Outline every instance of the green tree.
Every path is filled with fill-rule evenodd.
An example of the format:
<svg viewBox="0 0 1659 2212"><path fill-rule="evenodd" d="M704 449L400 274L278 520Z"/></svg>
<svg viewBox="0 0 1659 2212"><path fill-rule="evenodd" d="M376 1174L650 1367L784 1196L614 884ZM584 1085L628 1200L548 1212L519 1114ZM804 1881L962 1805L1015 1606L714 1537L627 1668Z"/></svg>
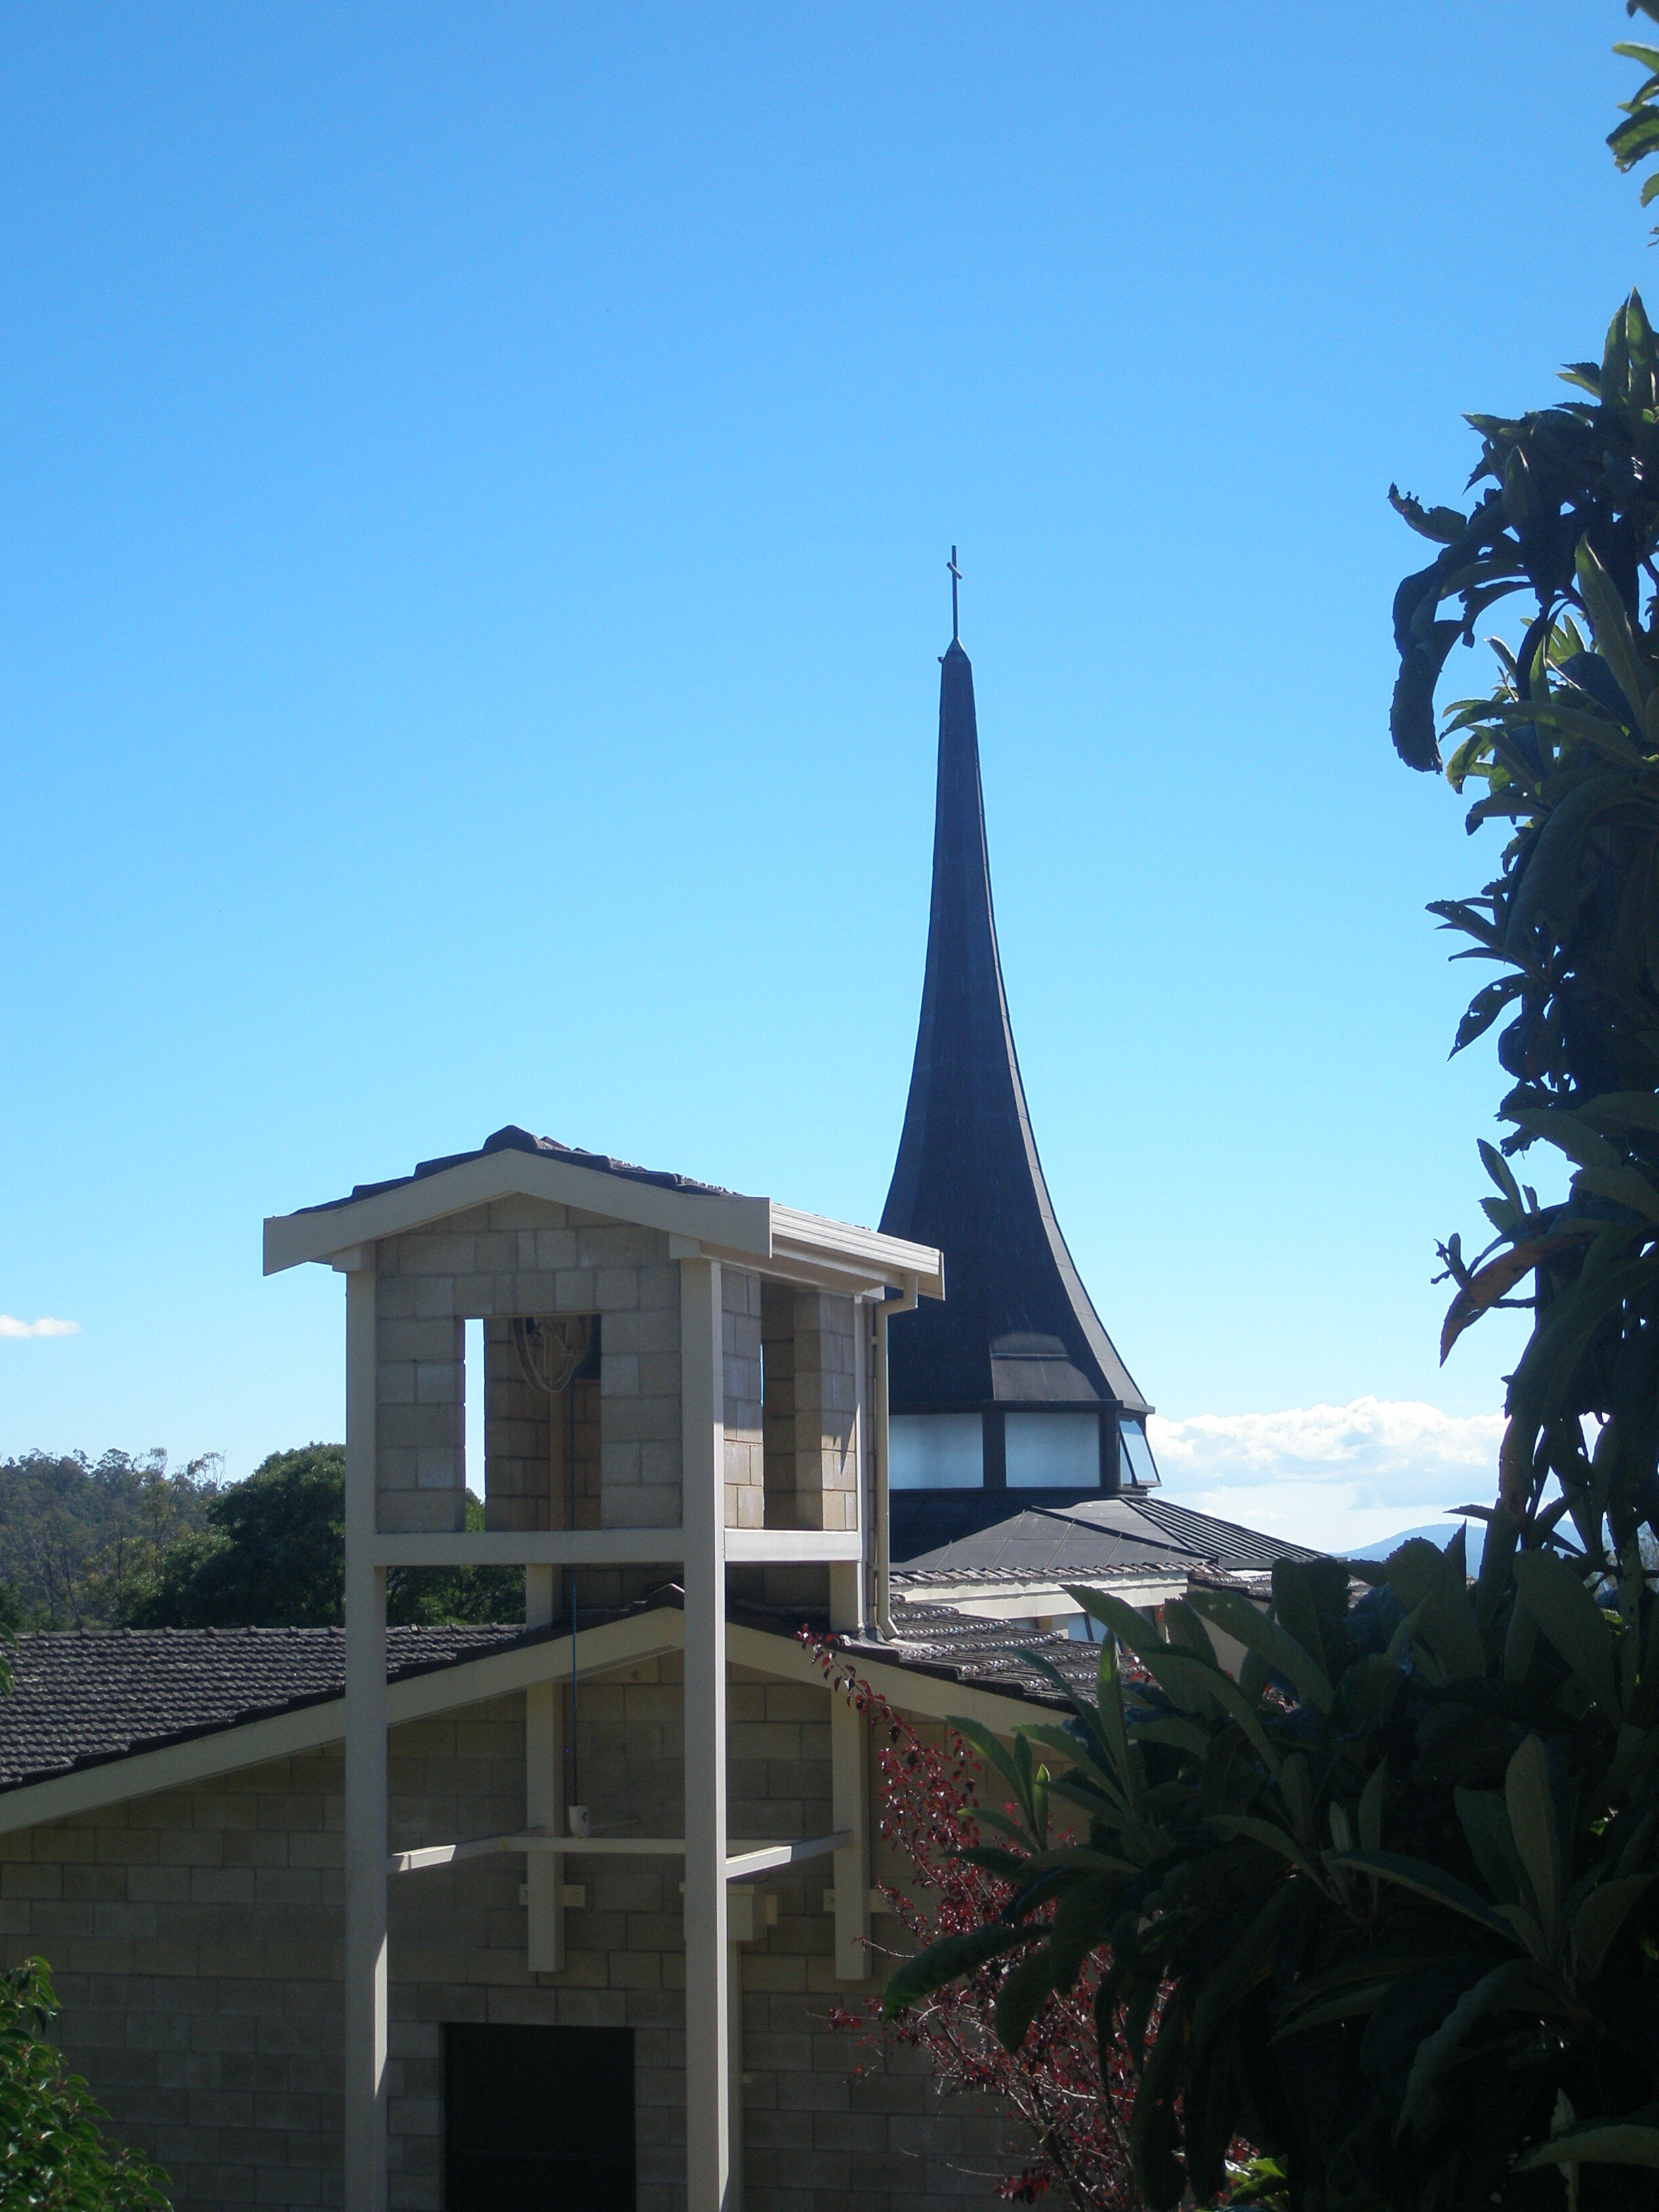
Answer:
<svg viewBox="0 0 1659 2212"><path fill-rule="evenodd" d="M0 1978L0 2203L40 2212L167 2212L166 2175L135 2149L111 2150L96 2124L108 2116L92 2097L84 2079L65 2073L61 2057L47 2039L58 2006L44 1960L34 1959Z"/></svg>
<svg viewBox="0 0 1659 2212"><path fill-rule="evenodd" d="M1601 358L1564 372L1578 397L1516 418L1470 417L1482 443L1472 508L1394 502L1440 550L1397 593L1394 744L1414 769L1442 766L1434 696L1449 653L1495 603L1523 593L1528 619L1488 692L1447 710L1448 780L1475 796L1468 826L1506 825L1497 872L1480 893L1434 909L1496 973L1470 1004L1455 1051L1500 1026L1503 1144L1482 1146L1491 1240L1470 1257L1455 1237L1442 1249L1455 1289L1442 1350L1499 1304L1530 1308L1531 1335L1510 1383L1497 1490L1477 1587L1468 1590L1462 1546L1407 1545L1383 1567L1275 1568L1269 1613L1221 1591L1165 1608L1162 1633L1107 1595L1075 1593L1110 1628L1097 1697L1006 1749L968 1726L1010 1796L1000 1841L979 1860L1013 1886L1000 1920L923 1954L889 1988L896 2010L939 1983L1000 1961L999 2033L1012 2046L1094 1954L1109 1958L1095 2002L1102 2042L1124 2039L1139 2071L1130 2138L1137 2182L1154 2207L1222 2192L1237 2138L1257 2147L1250 2191L1313 2212L1555 2211L1659 2204L1659 1605L1643 1561L1659 1522L1659 351L1634 292L1614 315ZM1630 46L1648 75L1609 143L1626 169L1659 154L1659 48ZM1565 1165L1568 1195L1546 1205L1510 1163L1540 1145ZM1249 1654L1237 1681L1217 1664L1214 1628ZM1086 1842L1056 1837L1056 1807L1086 1827ZM1351 1573L1376 1585L1351 1603Z"/></svg>
<svg viewBox="0 0 1659 2212"><path fill-rule="evenodd" d="M132 1627L337 1626L343 1619L344 1547L344 1449L339 1445L314 1443L269 1456L249 1478L219 1492L206 1508L204 1526L164 1551L152 1576L127 1588L117 1617ZM388 1576L388 1619L397 1624L517 1620L523 1619L523 1573L512 1568L393 1570ZM483 1504L469 1492L466 1509L468 1528L483 1528Z"/></svg>

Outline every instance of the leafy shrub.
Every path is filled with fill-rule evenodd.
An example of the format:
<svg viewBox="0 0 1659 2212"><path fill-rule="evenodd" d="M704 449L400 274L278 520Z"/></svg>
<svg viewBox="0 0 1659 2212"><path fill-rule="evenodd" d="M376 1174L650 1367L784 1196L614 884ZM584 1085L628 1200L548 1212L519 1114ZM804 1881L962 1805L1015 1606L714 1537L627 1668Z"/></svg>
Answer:
<svg viewBox="0 0 1659 2212"><path fill-rule="evenodd" d="M167 2212L166 2175L139 2153L131 2149L113 2151L105 2143L96 2123L106 2117L81 2077L64 2074L60 2056L46 2039L58 2006L44 1961L35 1958L0 1978L0 2203L36 2212Z"/></svg>
<svg viewBox="0 0 1659 2212"><path fill-rule="evenodd" d="M1135 2182L1155 2209L1223 2192L1235 2137L1257 2145L1289 2204L1408 2212L1562 2202L1554 2167L1567 2166L1579 2207L1649 2207L1659 2196L1659 1608L1636 1573L1599 1603L1579 1570L1551 1548L1517 1549L1518 1525L1502 1513L1492 1523L1478 1585L1466 1587L1461 1530L1444 1553L1419 1539L1398 1551L1356 1604L1342 1565L1278 1565L1267 1613L1232 1589L1201 1590L1164 1609L1163 1632L1109 1594L1073 1592L1143 1664L1150 1683L1125 1682L1112 1640L1103 1645L1097 1702L1078 1701L1067 1725L1025 1729L1013 1753L988 1742L1019 1810L1006 1850L968 1855L1015 1882L1008 1905L972 1938L976 1960L1013 1958L995 2023L1011 2049L1050 1990L1073 1991L1091 1954L1111 1948L1094 2007L1106 2064L1123 2033L1139 2077L1129 2135ZM902 1969L886 1994L895 2013L966 1963L946 1942ZM1086 1844L1048 1847L1045 1796L1087 1814ZM1240 1680L1221 1671L1210 1627L1246 1647ZM1051 1778L1033 1759L1032 1743L1063 1761Z"/></svg>
<svg viewBox="0 0 1659 2212"><path fill-rule="evenodd" d="M836 2007L830 2015L836 2026L862 2034L878 2048L892 2040L922 2054L940 2096L970 2099L981 2112L990 2100L1006 2120L1011 2157L995 2159L992 2177L998 2197L1030 2203L1053 2192L1081 2212L1140 2212L1130 2174L1127 2130L1133 2086L1121 2051L1109 2051L1108 2095L1100 2096L1092 2021L1093 1982L1086 1970L1074 1990L1050 1995L1017 2049L1005 2048L993 2026L1008 1966L994 1956L975 1965L964 1980L934 1985L914 2006L883 2022L879 2002L863 2013ZM984 1765L963 1734L954 1730L932 1743L838 1657L832 1644L807 1639L836 1693L845 1696L866 1718L878 1749L880 1834L896 1850L906 1871L902 1884L882 1883L884 1899L911 1945L977 1940L975 1933L1000 1913L1014 1893L1010 1881L969 1855L986 1822L995 1827L1000 1817L981 1803Z"/></svg>

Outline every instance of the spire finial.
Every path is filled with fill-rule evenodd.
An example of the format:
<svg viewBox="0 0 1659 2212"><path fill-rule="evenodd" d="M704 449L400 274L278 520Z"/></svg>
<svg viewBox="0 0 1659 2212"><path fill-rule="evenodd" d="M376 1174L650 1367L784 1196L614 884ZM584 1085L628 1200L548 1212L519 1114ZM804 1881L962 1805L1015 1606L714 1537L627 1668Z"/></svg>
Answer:
<svg viewBox="0 0 1659 2212"><path fill-rule="evenodd" d="M951 556L947 567L952 580L952 644L959 643L958 588L962 575L957 560L957 547L953 544L951 550Z"/></svg>

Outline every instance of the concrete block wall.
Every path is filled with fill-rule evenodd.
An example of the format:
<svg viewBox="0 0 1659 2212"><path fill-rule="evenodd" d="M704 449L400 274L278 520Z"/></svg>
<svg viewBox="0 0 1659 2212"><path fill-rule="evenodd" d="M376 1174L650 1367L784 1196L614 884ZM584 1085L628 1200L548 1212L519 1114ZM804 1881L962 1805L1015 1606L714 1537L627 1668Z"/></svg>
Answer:
<svg viewBox="0 0 1659 2212"><path fill-rule="evenodd" d="M386 1530L457 1529L465 1526L465 1320L505 1319L515 1315L597 1314L603 1317L599 1426L601 1526L677 1525L680 1518L679 1280L662 1234L541 1201L518 1197L471 1209L377 1246L378 1482L380 1525Z"/></svg>
<svg viewBox="0 0 1659 2212"><path fill-rule="evenodd" d="M794 1354L795 1292L790 1285L766 1280L762 1285L762 1338L763 1368L763 1475L766 1525L780 1528L795 1527L795 1443Z"/></svg>
<svg viewBox="0 0 1659 2212"><path fill-rule="evenodd" d="M39 1952L50 1960L62 2002L61 2045L112 2115L112 2133L149 2151L171 2173L176 2212L244 2204L308 2208L340 2203L343 1773L338 1747L0 1838L0 1938L8 1966ZM684 2212L684 1948L679 1869L649 1860L565 1860L565 1880L584 1885L586 1905L567 1912L568 1967L556 1978L526 1971L523 1860L502 1856L393 1879L390 1928L390 2203L400 2212L435 2212L442 2200L441 2025L448 2020L631 2026L635 2031L639 2212ZM823 1861L762 1883L778 1899L777 1923L740 1952L746 2212L931 2212L992 2201L984 2176L1004 2140L994 2108L938 2099L915 2054L894 2051L872 2067L869 2046L830 2024L830 2008L858 2001L858 1990L836 1981ZM517 1826L524 1818L524 1701L515 1695L393 1730L389 1803L394 1848ZM729 1820L735 1839L821 1833L830 1823L828 1690L733 1671L729 1690ZM649 1833L679 1833L683 1748L678 1660L665 1658L583 1685L580 1786L597 1820Z"/></svg>
<svg viewBox="0 0 1659 2212"><path fill-rule="evenodd" d="M562 1529L570 1523L571 1491L568 1466L571 1409L568 1392L551 1400L524 1378L508 1319L484 1321L484 1494L486 1528L510 1530ZM568 1387L574 1397L574 1527L596 1528L599 1524L601 1466L599 1378L580 1376Z"/></svg>
<svg viewBox="0 0 1659 2212"><path fill-rule="evenodd" d="M757 1528L765 1525L764 1455L762 1398L762 1284L759 1276L726 1266L721 1271L723 1344L725 1523L727 1527Z"/></svg>
<svg viewBox="0 0 1659 2212"><path fill-rule="evenodd" d="M854 1304L849 1297L814 1291L797 1291L795 1306L796 1496L799 1526L849 1531L858 1526L857 1344Z"/></svg>

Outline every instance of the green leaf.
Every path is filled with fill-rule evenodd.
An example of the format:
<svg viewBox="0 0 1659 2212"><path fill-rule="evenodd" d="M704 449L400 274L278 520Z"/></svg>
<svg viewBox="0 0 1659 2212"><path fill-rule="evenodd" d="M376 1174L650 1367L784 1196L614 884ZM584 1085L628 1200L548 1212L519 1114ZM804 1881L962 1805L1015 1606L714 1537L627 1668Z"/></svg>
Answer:
<svg viewBox="0 0 1659 2212"><path fill-rule="evenodd" d="M1575 564L1580 594L1595 632L1597 652L1606 660L1631 707L1638 730L1644 731L1643 717L1647 697L1654 687L1654 677L1635 641L1624 605L1587 536L1579 541Z"/></svg>
<svg viewBox="0 0 1659 2212"><path fill-rule="evenodd" d="M1189 1601L1194 1609L1250 1651L1257 1653L1272 1671L1290 1680L1304 1700L1323 1715L1330 1711L1333 1692L1317 1653L1310 1654L1298 1639L1238 1593L1217 1589L1194 1589Z"/></svg>
<svg viewBox="0 0 1659 2212"><path fill-rule="evenodd" d="M1279 1625L1310 1656L1322 1659L1323 1638L1319 1619L1319 1610L1313 1584L1300 1563L1279 1559L1272 1568L1273 1614Z"/></svg>
<svg viewBox="0 0 1659 2212"><path fill-rule="evenodd" d="M1212 1814L1209 1825L1216 1833L1227 1837L1239 1837L1261 1844L1280 1855L1322 1888L1319 1870L1294 1838L1275 1822L1248 1814Z"/></svg>
<svg viewBox="0 0 1659 2212"><path fill-rule="evenodd" d="M1551 1143L1577 1164L1583 1183L1596 1194L1628 1206L1652 1219L1659 1221L1659 1189L1638 1167L1626 1162L1616 1147L1590 1127L1578 1114L1547 1109L1518 1109L1511 1117L1523 1128Z"/></svg>
<svg viewBox="0 0 1659 2212"><path fill-rule="evenodd" d="M1540 1738L1530 1734L1515 1751L1505 1773L1504 1798L1516 1850L1528 1882L1547 1947L1553 1953L1559 1942L1562 1881L1561 1858L1547 1755Z"/></svg>
<svg viewBox="0 0 1659 2212"><path fill-rule="evenodd" d="M1071 1990L1087 1957L1107 1941L1122 1890L1122 1882L1102 1877L1079 1883L1061 1898L1049 1928L1048 1952L1051 1986L1062 1993Z"/></svg>
<svg viewBox="0 0 1659 2212"><path fill-rule="evenodd" d="M1439 2027L1420 2043L1407 2077L1405 2096L1395 2132L1397 2136L1422 2097L1455 2057L1465 2039L1481 2017L1490 2010L1522 2008L1530 2011L1559 2009L1552 1993L1534 1966L1525 1961L1511 1960L1500 1964L1461 1996Z"/></svg>
<svg viewBox="0 0 1659 2212"><path fill-rule="evenodd" d="M1546 921L1559 939L1569 937L1576 922L1579 902L1578 861L1583 839L1598 814L1632 795L1630 776L1607 770L1589 776L1550 811L1523 862L1510 901L1504 948L1510 958L1525 957L1534 927Z"/></svg>
<svg viewBox="0 0 1659 2212"><path fill-rule="evenodd" d="M1582 1978L1593 1978L1600 1971L1608 1948L1631 1911L1656 1878L1655 1870L1644 1873L1615 1877L1595 1885L1582 1902L1573 1920L1572 1936Z"/></svg>
<svg viewBox="0 0 1659 2212"><path fill-rule="evenodd" d="M1518 1553L1511 1564L1516 1583L1540 1630L1594 1698L1607 1719L1616 1728L1622 1718L1617 1688L1609 1625L1579 1577L1553 1553L1538 1550Z"/></svg>
<svg viewBox="0 0 1659 2212"><path fill-rule="evenodd" d="M1327 1863L1373 1875L1412 1890L1462 1915L1508 1941L1513 1941L1513 1930L1508 1921L1482 1901L1474 1891L1433 1864L1390 1851L1363 1851L1350 1853L1327 1853Z"/></svg>
<svg viewBox="0 0 1659 2212"><path fill-rule="evenodd" d="M998 2039L1010 2054L1018 2051L1036 2014L1052 1988L1049 1957L1045 1948L1019 1961L1005 1978L996 2000L994 2018Z"/></svg>
<svg viewBox="0 0 1659 2212"><path fill-rule="evenodd" d="M882 2006L883 2019L890 2020L939 1990L975 1972L993 1959L1012 1950L1024 1948L1046 1936L1046 1926L1036 1925L1017 1928L998 1923L941 1939L900 1966L884 1988Z"/></svg>
<svg viewBox="0 0 1659 2212"><path fill-rule="evenodd" d="M1460 1788L1454 1790L1455 1808L1476 1864L1492 1896L1500 1902L1519 1903L1523 1894L1522 1863L1517 1853L1505 1801L1497 1794Z"/></svg>
<svg viewBox="0 0 1659 2212"><path fill-rule="evenodd" d="M947 1724L974 1747L1007 1784L1029 1828L1036 1834L1033 1786L1029 1746L1024 1747L1024 1756L1021 1759L1022 1740L1016 1736L1012 1752L989 1729L978 1722L963 1717L948 1716Z"/></svg>
<svg viewBox="0 0 1659 2212"><path fill-rule="evenodd" d="M1386 1777L1386 1765L1380 1760L1368 1779L1359 1798L1357 1812L1357 1827L1361 1849L1373 1852L1381 1847L1382 1806Z"/></svg>
<svg viewBox="0 0 1659 2212"><path fill-rule="evenodd" d="M1659 2128L1631 2121L1600 2120L1570 2128L1518 2159L1515 2171L1522 2172L1544 2166L1582 2162L1614 2164L1651 2168L1659 2166Z"/></svg>
<svg viewBox="0 0 1659 2212"><path fill-rule="evenodd" d="M1185 2191L1186 2172L1176 2154L1176 2101L1188 2046L1188 2015L1178 1996L1165 2009L1155 2044L1144 2065L1130 2122L1129 2143L1133 2179L1152 2212L1171 2212Z"/></svg>

